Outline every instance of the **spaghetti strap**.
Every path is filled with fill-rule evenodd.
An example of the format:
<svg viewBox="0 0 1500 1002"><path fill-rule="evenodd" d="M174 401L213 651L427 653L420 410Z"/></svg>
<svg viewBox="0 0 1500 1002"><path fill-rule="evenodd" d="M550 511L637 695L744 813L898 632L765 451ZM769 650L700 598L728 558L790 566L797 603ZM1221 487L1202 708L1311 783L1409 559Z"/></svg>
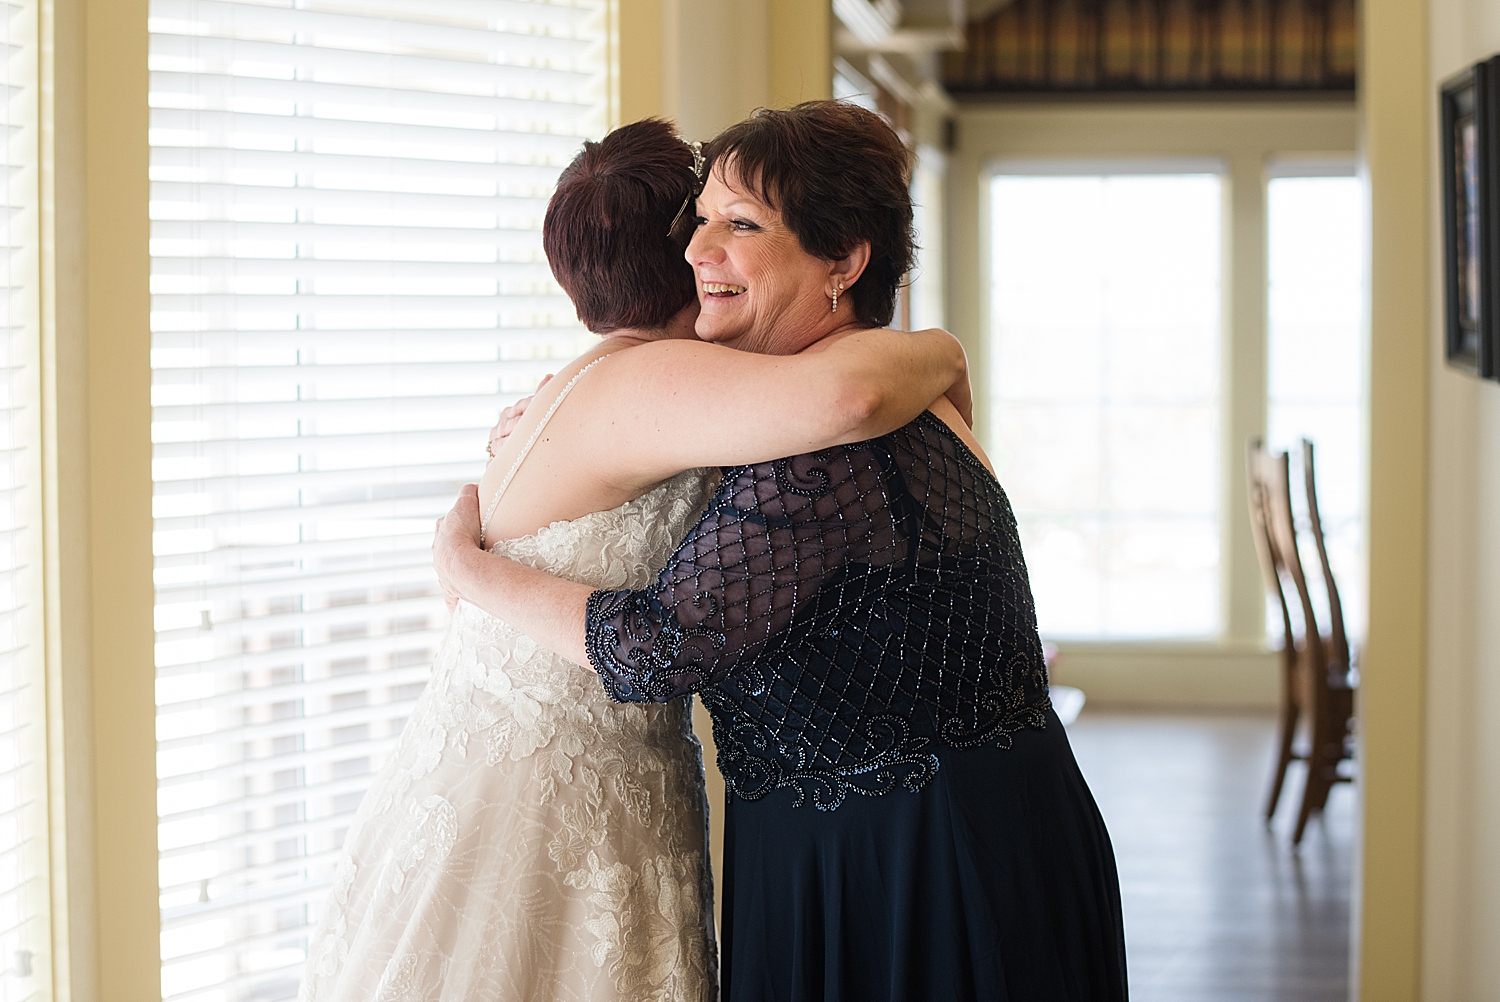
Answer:
<svg viewBox="0 0 1500 1002"><path fill-rule="evenodd" d="M562 403L585 373L609 356L605 355L593 360L577 372L564 386L552 403L526 442L496 491L481 522L480 539L481 548L486 549L485 537L487 528L499 503L525 459Z"/></svg>

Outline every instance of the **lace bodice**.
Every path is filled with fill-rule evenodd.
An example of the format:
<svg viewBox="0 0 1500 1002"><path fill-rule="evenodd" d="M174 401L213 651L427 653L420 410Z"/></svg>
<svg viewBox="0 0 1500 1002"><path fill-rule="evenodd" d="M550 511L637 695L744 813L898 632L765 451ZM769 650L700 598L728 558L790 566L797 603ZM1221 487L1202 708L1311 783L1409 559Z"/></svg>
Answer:
<svg viewBox="0 0 1500 1002"><path fill-rule="evenodd" d="M925 786L938 770L934 738L955 749L986 743L1008 748L1016 730L1046 726L1047 680L1016 522L1004 491L975 456L936 418L928 414L882 439L725 471L722 484L651 588L597 590L588 601L587 644L591 661L614 699L659 702L697 691L713 715L721 770L735 795L754 800L779 787L790 787L822 809L835 809L850 792L876 794Z"/></svg>
<svg viewBox="0 0 1500 1002"><path fill-rule="evenodd" d="M561 577L603 588L616 586L614 582L654 579L662 553L671 553L679 537L702 512L710 486L718 480L718 470L694 469L675 475L641 496L610 510L585 514L575 519L554 522L528 535L514 539L493 541L490 551Z"/></svg>
<svg viewBox="0 0 1500 1002"><path fill-rule="evenodd" d="M490 551L558 576L600 588L622 588L651 581L661 561L702 510L708 491L708 470L691 470L672 478L643 495L616 508L554 523L526 536L493 542ZM489 659L499 671L485 669L465 656L461 662L466 670L451 682L454 699L467 704L474 702L464 687L470 685L506 702L513 711L513 724L492 737L514 759L531 753L563 732L573 741L589 745L612 738L607 732L617 713L581 667L540 645L505 622L461 601L455 611L455 626L488 645L502 657ZM669 729L677 729L676 718L659 720Z"/></svg>
<svg viewBox="0 0 1500 1002"><path fill-rule="evenodd" d="M700 748L692 733L689 706L628 706L610 702L584 667L569 662L482 610L461 601L435 659L431 679L352 825L309 956L302 1002L463 1002L483 998L581 1002L711 1002L717 983ZM561 576L603 588L643 587L701 512L713 474L696 469L680 474L631 502L494 544L495 552Z"/></svg>

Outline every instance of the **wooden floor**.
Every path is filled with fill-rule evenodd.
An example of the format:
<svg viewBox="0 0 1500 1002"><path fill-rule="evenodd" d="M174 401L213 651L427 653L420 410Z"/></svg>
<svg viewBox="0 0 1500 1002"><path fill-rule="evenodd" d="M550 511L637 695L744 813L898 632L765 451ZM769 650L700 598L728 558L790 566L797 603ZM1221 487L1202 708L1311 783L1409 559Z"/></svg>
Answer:
<svg viewBox="0 0 1500 1002"><path fill-rule="evenodd" d="M1293 851L1289 836L1303 779L1295 764L1273 829L1267 830L1259 818L1272 756L1273 723L1269 716L1116 713L1087 709L1068 730L1072 745L1111 831L1121 878L1132 1002L1345 1002L1347 995L1349 900L1353 839L1353 792L1345 785L1333 790L1325 822L1311 823L1300 851Z"/></svg>

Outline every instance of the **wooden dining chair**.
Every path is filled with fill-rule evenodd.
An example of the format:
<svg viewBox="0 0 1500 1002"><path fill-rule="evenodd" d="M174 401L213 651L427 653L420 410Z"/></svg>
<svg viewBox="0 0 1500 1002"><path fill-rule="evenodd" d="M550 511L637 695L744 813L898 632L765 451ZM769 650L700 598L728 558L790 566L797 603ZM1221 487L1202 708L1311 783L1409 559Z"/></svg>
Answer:
<svg viewBox="0 0 1500 1002"><path fill-rule="evenodd" d="M1336 585L1327 562L1309 448L1304 458L1304 484L1314 484L1308 494L1309 512L1331 610L1337 610L1338 631L1325 636L1319 627L1309 581L1302 562L1291 501L1289 456L1285 453L1269 454L1258 440L1251 444L1249 464L1252 525L1256 529L1269 591L1273 586L1283 612L1283 695L1277 763L1266 811L1268 821L1274 814L1289 763L1295 759L1307 762L1307 777L1292 842L1300 843L1310 816L1323 810L1332 785L1352 778L1339 770L1340 763L1352 759L1353 680ZM1299 753L1293 746L1299 723L1308 732L1307 748ZM1301 621L1300 638L1293 627L1291 594L1294 593Z"/></svg>
<svg viewBox="0 0 1500 1002"><path fill-rule="evenodd" d="M1313 768L1309 767L1309 783L1299 820L1299 832L1310 813L1321 813L1334 783L1352 781L1352 775L1338 771L1341 762L1353 760L1354 697L1358 678L1353 649L1347 635L1340 596L1329 559L1316 488L1314 443L1305 437L1302 441L1303 478L1309 527L1317 551L1328 611L1329 627L1327 634L1320 635L1324 668L1317 679L1326 679L1326 686L1316 686L1314 692L1320 701L1314 708L1323 724L1321 735L1323 745L1317 782L1313 781ZM1310 793L1316 800L1309 804Z"/></svg>

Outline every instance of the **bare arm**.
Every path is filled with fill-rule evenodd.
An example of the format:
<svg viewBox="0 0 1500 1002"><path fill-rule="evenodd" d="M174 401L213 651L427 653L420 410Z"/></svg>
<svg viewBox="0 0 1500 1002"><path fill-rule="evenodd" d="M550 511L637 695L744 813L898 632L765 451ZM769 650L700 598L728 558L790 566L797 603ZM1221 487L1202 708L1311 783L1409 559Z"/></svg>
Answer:
<svg viewBox="0 0 1500 1002"><path fill-rule="evenodd" d="M460 598L504 620L545 647L578 664L588 664L585 646L585 609L593 588L546 573L486 551L479 546L480 518L477 485L465 485L451 511L438 522L433 548L435 570L450 607Z"/></svg>
<svg viewBox="0 0 1500 1002"><path fill-rule="evenodd" d="M968 403L967 361L957 340L941 330L914 332L867 330L852 333L794 356L761 355L685 339L656 342L618 353L610 360L611 378L591 394L592 432L599 443L598 460L612 477L651 483L691 467L740 465L879 437L903 426L951 390L962 402L956 404L963 413ZM619 448L620 436L628 436L628 449Z"/></svg>

